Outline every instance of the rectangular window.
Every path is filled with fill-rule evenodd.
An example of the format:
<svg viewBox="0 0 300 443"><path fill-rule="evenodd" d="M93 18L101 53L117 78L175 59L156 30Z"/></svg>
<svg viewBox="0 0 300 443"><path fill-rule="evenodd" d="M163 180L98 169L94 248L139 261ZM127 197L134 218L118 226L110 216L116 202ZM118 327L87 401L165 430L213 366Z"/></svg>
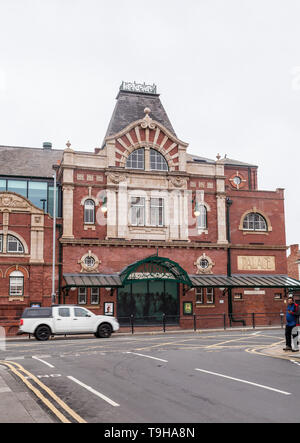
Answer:
<svg viewBox="0 0 300 443"><path fill-rule="evenodd" d="M48 186L47 182L29 182L28 185L28 199L36 206L41 209L45 209L46 212L47 210L47 190Z"/></svg>
<svg viewBox="0 0 300 443"><path fill-rule="evenodd" d="M203 288L196 288L196 303L203 304Z"/></svg>
<svg viewBox="0 0 300 443"><path fill-rule="evenodd" d="M207 288L206 291L206 300L207 304L213 304L214 302L214 289L212 288Z"/></svg>
<svg viewBox="0 0 300 443"><path fill-rule="evenodd" d="M144 226L145 224L145 198L137 197L132 197L131 200L131 208L130 206L131 214L131 224L134 226Z"/></svg>
<svg viewBox="0 0 300 443"><path fill-rule="evenodd" d="M48 208L47 210L50 215L53 216L53 212L54 196L54 188L53 186L49 186L48 191ZM56 190L56 214L57 216L61 216L59 209L59 188L57 185Z"/></svg>
<svg viewBox="0 0 300 443"><path fill-rule="evenodd" d="M87 288L83 287L80 287L78 290L78 304L87 304Z"/></svg>
<svg viewBox="0 0 300 443"><path fill-rule="evenodd" d="M281 300L282 298L282 294L280 293L275 293L274 298L276 300Z"/></svg>
<svg viewBox="0 0 300 443"><path fill-rule="evenodd" d="M8 182L7 191L14 192L19 194L27 198L27 181L17 180L8 180Z"/></svg>
<svg viewBox="0 0 300 443"><path fill-rule="evenodd" d="M0 253L3 252L3 236L1 233L0 238Z"/></svg>
<svg viewBox="0 0 300 443"><path fill-rule="evenodd" d="M161 198L151 198L150 201L150 224L153 226L164 226L164 200Z"/></svg>
<svg viewBox="0 0 300 443"><path fill-rule="evenodd" d="M24 280L24 278L23 277L19 277L15 276L17 277L10 277L9 283L10 283L9 291L9 295L12 296L23 296Z"/></svg>
<svg viewBox="0 0 300 443"><path fill-rule="evenodd" d="M99 288L91 288L91 304L99 304Z"/></svg>
<svg viewBox="0 0 300 443"><path fill-rule="evenodd" d="M6 180L4 179L0 179L0 191L6 191Z"/></svg>
<svg viewBox="0 0 300 443"><path fill-rule="evenodd" d="M234 299L237 300L242 300L243 298L242 293L235 293L234 295Z"/></svg>

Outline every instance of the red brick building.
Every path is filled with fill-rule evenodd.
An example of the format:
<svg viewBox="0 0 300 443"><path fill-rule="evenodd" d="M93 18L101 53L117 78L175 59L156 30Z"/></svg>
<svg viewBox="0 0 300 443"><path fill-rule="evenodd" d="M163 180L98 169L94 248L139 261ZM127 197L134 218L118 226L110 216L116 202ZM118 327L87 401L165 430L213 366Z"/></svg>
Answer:
<svg viewBox="0 0 300 443"><path fill-rule="evenodd" d="M217 155L215 160L189 154L188 144L178 138L154 88L123 83L102 146L93 152L74 151L69 143L64 151L52 151L51 166L55 163L59 188L58 194L62 218L57 219L56 282L57 302L82 304L97 313L117 316L122 324L128 324L132 315L136 324L151 324L163 321L191 328L195 320L198 326L222 326L224 321L251 324L255 313L265 324L278 320L287 291L299 283L287 277L287 270L283 190L263 191L258 189L257 166ZM12 308L16 317L22 308L34 302L46 305L51 303L51 265L52 219L45 209L38 209L25 198L8 192L6 184L6 190L0 193L0 212L2 219L3 245L7 240L7 234L12 233L20 242L22 251L10 256L2 249L0 268L0 302L3 306L3 316ZM11 277L11 271L20 273L12 276L24 278L23 293L17 300L11 296L15 282ZM8 219L5 202L8 197L26 206L26 211L16 206L10 206Z"/></svg>

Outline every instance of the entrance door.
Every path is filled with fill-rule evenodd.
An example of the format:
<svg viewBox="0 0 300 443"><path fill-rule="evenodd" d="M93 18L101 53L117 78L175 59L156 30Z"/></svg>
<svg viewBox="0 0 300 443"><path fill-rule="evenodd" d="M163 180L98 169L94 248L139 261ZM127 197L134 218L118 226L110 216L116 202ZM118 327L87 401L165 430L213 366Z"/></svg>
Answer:
<svg viewBox="0 0 300 443"><path fill-rule="evenodd" d="M166 314L166 323L179 323L179 304L178 283L167 280L150 280L148 281L134 281L126 285L118 290L118 306L117 304L118 319L121 324L128 324L130 316L133 315L135 324L154 324L162 322L163 314Z"/></svg>

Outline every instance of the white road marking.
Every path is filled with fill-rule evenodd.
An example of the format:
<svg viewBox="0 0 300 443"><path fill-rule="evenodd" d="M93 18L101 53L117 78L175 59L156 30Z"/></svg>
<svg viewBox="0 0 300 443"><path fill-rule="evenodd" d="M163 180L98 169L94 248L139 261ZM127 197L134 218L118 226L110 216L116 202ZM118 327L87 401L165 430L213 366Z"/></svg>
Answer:
<svg viewBox="0 0 300 443"><path fill-rule="evenodd" d="M33 359L37 360L46 365L49 367L53 368L56 366L51 365L51 364L41 359L36 356L32 356Z"/></svg>
<svg viewBox="0 0 300 443"><path fill-rule="evenodd" d="M142 354L133 352L129 352L129 351L125 353L130 354L131 354L144 357L160 361L165 362L169 362L166 360L154 357L147 355Z"/></svg>
<svg viewBox="0 0 300 443"><path fill-rule="evenodd" d="M283 394L284 395L291 395L291 393L283 391L270 387L263 385L258 384L244 380L232 377L217 373L204 370L203 369L195 368L196 371L198 371L209 374L221 377L232 380L247 384L261 388Z"/></svg>
<svg viewBox="0 0 300 443"><path fill-rule="evenodd" d="M86 389L94 394L107 402L111 405L115 407L121 406L103 394L100 393L91 387L83 383L75 378L71 376L67 376L67 378L68 378Z"/></svg>
<svg viewBox="0 0 300 443"><path fill-rule="evenodd" d="M22 356L17 356L13 357L7 357L6 356L5 361L9 360L7 361L16 360L22 360L26 357Z"/></svg>

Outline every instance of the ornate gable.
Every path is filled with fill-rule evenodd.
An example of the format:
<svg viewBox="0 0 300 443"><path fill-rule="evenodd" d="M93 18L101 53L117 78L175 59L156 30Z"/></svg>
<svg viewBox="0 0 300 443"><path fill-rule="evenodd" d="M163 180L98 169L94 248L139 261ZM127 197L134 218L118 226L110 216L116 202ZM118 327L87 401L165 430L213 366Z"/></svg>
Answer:
<svg viewBox="0 0 300 443"><path fill-rule="evenodd" d="M118 133L108 137L105 140L109 160L109 166L125 167L128 156L135 150L139 148L151 148L155 149L163 155L168 163L170 171L186 171L186 151L188 144L181 141L165 127L160 123L154 120L150 116L151 111L150 108L145 108L145 117L130 124Z"/></svg>

